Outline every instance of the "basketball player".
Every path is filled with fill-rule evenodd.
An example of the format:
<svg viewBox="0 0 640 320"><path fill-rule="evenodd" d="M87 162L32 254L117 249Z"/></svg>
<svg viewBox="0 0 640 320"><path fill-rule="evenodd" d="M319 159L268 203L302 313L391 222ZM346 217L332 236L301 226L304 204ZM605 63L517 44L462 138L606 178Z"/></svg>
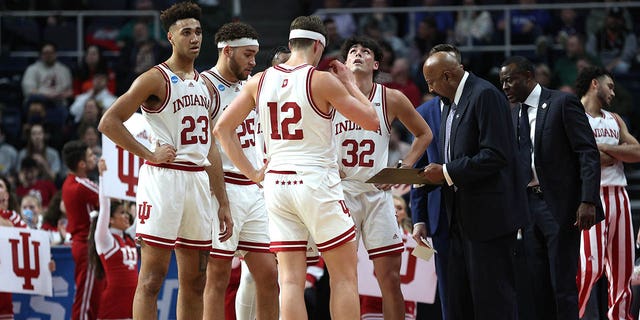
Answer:
<svg viewBox="0 0 640 320"><path fill-rule="evenodd" d="M88 238L90 233L90 212L98 208L99 204L98 193L98 186L88 179L88 172L96 168L96 159L92 151L84 142L78 140L67 142L63 147L62 153L65 164L69 170L62 187L61 196L65 206L68 219L67 231L72 235L71 249L75 267L74 274L76 290L72 307L71 320L96 319L100 308L100 299L104 284L104 280L96 278L95 268L89 264Z"/></svg>
<svg viewBox="0 0 640 320"><path fill-rule="evenodd" d="M138 77L127 92L118 99L103 116L99 129L118 145L132 153L146 160L140 171L137 193L137 238L141 240L141 265L133 310L134 318L156 317L157 313L157 297L167 272L172 250L175 249L179 284L177 308L177 319L201 319L203 311L203 294L206 278L207 257L211 248L212 226L213 221L212 208L217 208L220 227L219 240L224 241L232 235L232 224L222 174L220 157L211 134L210 125L213 114L212 101L215 97L193 66L201 46L202 30L199 22L201 11L196 4L189 2L179 2L161 13L161 20L173 49L172 57ZM151 151L136 140L122 124L140 107L151 128L154 147ZM215 194L218 204L212 199L211 192Z"/></svg>
<svg viewBox="0 0 640 320"><path fill-rule="evenodd" d="M257 306L255 318L276 320L278 316L278 300L277 271L275 257L269 250L268 218L261 189L238 170L225 154L221 153L227 195L229 199L231 213L234 224L233 236L223 243L213 238L213 249L208 260L204 315L205 319L224 319L224 298L230 275L232 258L239 250L255 280ZM238 94L256 64L255 57L259 50L258 34L251 26L238 22L224 24L217 32L215 38L218 49L218 59L216 65L202 74L219 97L218 104L213 107L221 109L219 113L224 113L228 105ZM236 129L236 134L245 155L255 166L261 166L262 162L254 138L258 123L256 112L252 110L240 125ZM249 315L236 314L237 319L248 319Z"/></svg>
<svg viewBox="0 0 640 320"><path fill-rule="evenodd" d="M375 185L364 182L387 166L391 123L397 118L415 137L408 153L403 160L403 165L411 167L424 152L432 138L432 132L424 120L417 112L406 96L399 91L374 82L382 55L382 49L374 40L366 37L351 37L342 44L341 53L346 65L353 73L360 91L370 99L370 105L377 113L380 124L380 130L375 132L362 129L340 113L335 113L333 121L336 140L339 149L338 162L342 178L345 200L370 259L373 261L375 273L382 295L384 319L403 319L405 315L405 306L400 284L401 254L404 250L401 231L398 227L390 185Z"/></svg>
<svg viewBox="0 0 640 320"><path fill-rule="evenodd" d="M303 296L306 276L306 246L309 235L322 253L331 276L331 311L333 319L354 319L359 317L359 308L357 287L355 229L344 202L337 165L337 153L333 138L331 118L335 108L366 130L377 130L379 124L375 111L369 105L368 99L359 91L353 76L343 64L336 61L331 64L332 73L316 71L314 67L319 61L326 44L326 30L318 17L301 16L292 21L289 37L291 56L286 63L272 67L250 79L219 120L214 131L226 154L243 174L256 183L264 182L265 202L269 215L270 249L277 253L280 288L281 318L285 320L307 318ZM257 110L269 160L265 166L257 169L244 154L237 138L236 129L255 106Z"/></svg>
<svg viewBox="0 0 640 320"><path fill-rule="evenodd" d="M624 173L623 163L640 162L640 144L629 132L625 123L617 114L603 109L609 107L614 96L614 82L610 73L599 67L590 67L581 72L576 81L576 89L585 110L600 152L601 168L601 179L600 196L605 210L605 219L588 230L582 231L579 269L577 279L579 298L580 318L584 315L585 310L593 285L605 270L609 285L608 319L623 319L630 320L634 318L630 313L631 301L631 287L630 282L634 264L633 232L629 198L625 188L627 182Z"/></svg>

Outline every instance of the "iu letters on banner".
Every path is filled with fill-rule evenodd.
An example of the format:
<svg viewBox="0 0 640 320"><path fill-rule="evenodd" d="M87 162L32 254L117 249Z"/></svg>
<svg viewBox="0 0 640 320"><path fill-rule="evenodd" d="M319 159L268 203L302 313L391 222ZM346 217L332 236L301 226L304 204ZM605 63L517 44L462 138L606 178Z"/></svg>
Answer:
<svg viewBox="0 0 640 320"><path fill-rule="evenodd" d="M103 178L105 195L108 197L130 201L135 201L140 166L143 164L144 160L118 146L104 135L102 137L102 149L107 168ZM138 141L146 147L150 149L150 132L151 134L147 121L140 113L135 113L123 124Z"/></svg>
<svg viewBox="0 0 640 320"><path fill-rule="evenodd" d="M51 260L50 243L49 237L47 232L38 230L21 228L0 227L0 275L2 275L2 284L0 287L0 291L7 292L52 296L52 277L48 265Z"/></svg>
<svg viewBox="0 0 640 320"><path fill-rule="evenodd" d="M402 263L400 272L401 288L405 300L431 304L434 303L437 280L435 269L434 259L427 261L417 258L409 253L416 247L415 241L411 238L403 234L403 241L405 246L405 250L402 254ZM358 256L358 281L359 293L362 295L381 297L381 293L375 275L372 261L368 258L368 254L361 241L359 241Z"/></svg>

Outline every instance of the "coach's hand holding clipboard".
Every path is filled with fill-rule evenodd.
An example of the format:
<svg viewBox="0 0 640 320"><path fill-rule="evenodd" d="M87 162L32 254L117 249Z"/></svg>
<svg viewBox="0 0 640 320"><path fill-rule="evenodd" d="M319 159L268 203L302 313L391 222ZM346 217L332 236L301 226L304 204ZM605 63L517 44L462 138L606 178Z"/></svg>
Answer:
<svg viewBox="0 0 640 320"><path fill-rule="evenodd" d="M428 174L425 170L433 164L431 164L424 169L418 168L401 167L393 168L384 168L377 173L372 177L366 181L366 183L385 184L413 184L428 185L429 188L434 189L441 185L444 180L444 175L441 181L437 182L433 182Z"/></svg>

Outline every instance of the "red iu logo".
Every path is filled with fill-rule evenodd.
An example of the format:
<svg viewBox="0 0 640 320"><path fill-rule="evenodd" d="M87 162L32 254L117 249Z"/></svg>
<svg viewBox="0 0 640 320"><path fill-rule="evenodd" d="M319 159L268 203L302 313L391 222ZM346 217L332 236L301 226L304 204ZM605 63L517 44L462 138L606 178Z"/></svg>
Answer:
<svg viewBox="0 0 640 320"><path fill-rule="evenodd" d="M350 212L344 200L339 200L339 202L343 211L343 213L350 217Z"/></svg>
<svg viewBox="0 0 640 320"><path fill-rule="evenodd" d="M140 224L144 224L146 220L150 217L150 213L152 206L153 205L149 204L145 201L143 203L138 205L138 216L139 222Z"/></svg>
<svg viewBox="0 0 640 320"><path fill-rule="evenodd" d="M8 239L11 244L13 267L13 272L19 277L24 278L23 290L33 290L34 288L31 280L39 277L40 273L39 248L40 242L36 241L31 242L34 248L33 252L34 267L31 266L31 255L29 247L29 239L31 234L27 232L19 232L22 239L22 253L23 259L22 267L20 267L19 254L19 247L20 239Z"/></svg>
<svg viewBox="0 0 640 320"><path fill-rule="evenodd" d="M120 181L127 185L127 189L126 194L128 196L135 197L136 195L134 188L138 182L138 177L135 173L135 170L142 166L143 162L143 158L138 158L137 168L136 166L135 157L134 153L127 152L117 145L118 155L118 177ZM126 163L127 167L125 171L125 151L127 155Z"/></svg>
<svg viewBox="0 0 640 320"><path fill-rule="evenodd" d="M284 79L284 80L281 87L283 88L287 86L288 84L288 79Z"/></svg>

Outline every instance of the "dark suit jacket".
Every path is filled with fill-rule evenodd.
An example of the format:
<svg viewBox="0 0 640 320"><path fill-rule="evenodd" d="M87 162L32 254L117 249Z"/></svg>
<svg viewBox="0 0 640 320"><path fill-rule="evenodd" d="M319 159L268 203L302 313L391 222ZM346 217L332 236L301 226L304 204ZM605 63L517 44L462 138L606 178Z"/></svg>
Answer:
<svg viewBox="0 0 640 320"><path fill-rule="evenodd" d="M439 187L431 191L425 186L418 188L411 187L410 199L413 223L424 222L430 236L437 235L440 219L446 219L446 210L441 205L441 188ZM441 119L440 98L436 97L416 108L418 112L425 120L431 128L440 128ZM441 151L439 140L439 132L433 129L433 139L426 151L414 165L415 168L424 168L431 162L440 163L442 162L440 157Z"/></svg>
<svg viewBox="0 0 640 320"><path fill-rule="evenodd" d="M547 89L543 87L537 112L535 128L534 153L535 169L544 194L544 198L560 225L567 226L571 225L575 222L577 209L581 202L596 204L596 215L597 221L601 221L604 217L599 195L600 181L600 158L596 143L583 106L576 96L559 91ZM515 107L512 111L513 124L517 124L518 120L520 107Z"/></svg>
<svg viewBox="0 0 640 320"><path fill-rule="evenodd" d="M443 187L443 197L449 218L454 215L462 233L471 240L488 240L514 232L525 224L527 220L526 194L525 183L518 172L517 147L510 112L510 106L503 93L490 83L470 73L463 90L451 128L450 149L450 162L445 165L455 187ZM440 132L440 145L444 146L446 118L450 108L446 106L442 113ZM444 149L440 156L444 159Z"/></svg>

